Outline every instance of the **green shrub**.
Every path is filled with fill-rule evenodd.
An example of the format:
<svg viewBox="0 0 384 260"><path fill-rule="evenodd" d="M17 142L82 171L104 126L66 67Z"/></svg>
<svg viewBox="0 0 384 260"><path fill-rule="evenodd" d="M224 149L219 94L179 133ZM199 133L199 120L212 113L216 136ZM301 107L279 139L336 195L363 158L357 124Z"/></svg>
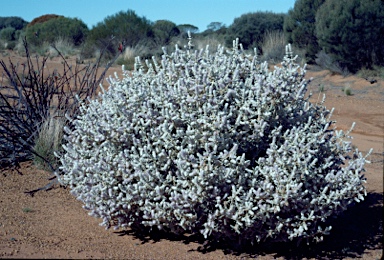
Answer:
<svg viewBox="0 0 384 260"><path fill-rule="evenodd" d="M375 65L384 65L384 39L383 35L384 31L384 5L382 0L371 0L367 1L355 0L344 1L336 0L327 0L319 9L316 15L316 35L318 39L320 47L344 68L352 72L356 72L362 68L371 68Z"/></svg>
<svg viewBox="0 0 384 260"><path fill-rule="evenodd" d="M375 82L375 78L379 78L384 79L384 67L378 66L373 66L373 68L371 69L364 68L360 69L357 73L357 76L368 80L373 82L374 80Z"/></svg>
<svg viewBox="0 0 384 260"><path fill-rule="evenodd" d="M348 85L341 90L345 93L345 95L349 96L353 95L352 92L352 88L351 90L350 84L346 84Z"/></svg>
<svg viewBox="0 0 384 260"><path fill-rule="evenodd" d="M11 50L15 50L14 49L16 46L16 42L14 41L10 41L12 42L8 42L6 48L7 46L7 49Z"/></svg>
<svg viewBox="0 0 384 260"><path fill-rule="evenodd" d="M214 32L216 32L226 27L225 26L223 23L219 22L211 22L211 23L207 25L207 31Z"/></svg>
<svg viewBox="0 0 384 260"><path fill-rule="evenodd" d="M154 35L151 22L144 17L140 17L132 10L125 11L127 12L122 11L110 16L108 16L101 22L100 22L90 30L88 38L88 44L96 46L99 49L106 49L108 55L113 56L118 53L119 44L122 43L126 46L133 47L139 44L149 47L154 43L153 39Z"/></svg>
<svg viewBox="0 0 384 260"><path fill-rule="evenodd" d="M16 37L15 32L17 31L13 28L11 27L7 27L5 28L0 30L0 39L2 39L2 40L10 42L15 40L15 35Z"/></svg>
<svg viewBox="0 0 384 260"><path fill-rule="evenodd" d="M323 106L324 101L313 105L306 94L308 83L305 79L305 68L300 68L295 62L289 45L281 66L269 71L267 63L260 63L256 56L246 55L236 40L230 52L221 46L216 52L210 54L208 48L194 51L190 41L187 49L176 48L173 52L165 52L161 60L146 61L147 67L137 58L133 73L123 70L123 79L110 79L110 87L89 103L82 105L78 116L72 119L73 129L65 129L67 144L63 146L64 152L58 155L62 165L56 174L61 184L71 189L71 193L83 202L90 215L102 218L102 226L118 228L131 227L137 230L144 226L178 234L189 233L202 235L207 242L229 240L231 245L269 240L284 241L307 239L318 241L331 230L328 220L345 210L353 202L363 200L366 192L362 175L366 158L346 140L350 132L336 131L330 118L332 113Z"/></svg>
<svg viewBox="0 0 384 260"><path fill-rule="evenodd" d="M19 17L15 17L14 16L10 17L0 17L0 30L4 28L10 27L15 29L16 30L22 30L28 23L23 19Z"/></svg>
<svg viewBox="0 0 384 260"><path fill-rule="evenodd" d="M242 40L243 47L246 49L252 49L256 46L261 52L261 47L264 34L269 31L283 30L283 26L285 14L278 14L270 12L257 12L253 13L248 13L241 16L235 19L233 23L228 28L226 38L226 42L228 46L232 46L232 40L238 38Z"/></svg>
<svg viewBox="0 0 384 260"><path fill-rule="evenodd" d="M155 43L159 46L168 45L173 37L177 36L181 33L179 29L176 25L175 23L165 20L158 20L152 25L154 35Z"/></svg>
<svg viewBox="0 0 384 260"><path fill-rule="evenodd" d="M26 32L27 41L33 45L38 46L46 42L50 44L54 43L58 38L66 39L67 40L76 46L82 44L86 39L89 30L85 23L80 20L76 18L56 17L42 23L36 23L33 25L27 27Z"/></svg>

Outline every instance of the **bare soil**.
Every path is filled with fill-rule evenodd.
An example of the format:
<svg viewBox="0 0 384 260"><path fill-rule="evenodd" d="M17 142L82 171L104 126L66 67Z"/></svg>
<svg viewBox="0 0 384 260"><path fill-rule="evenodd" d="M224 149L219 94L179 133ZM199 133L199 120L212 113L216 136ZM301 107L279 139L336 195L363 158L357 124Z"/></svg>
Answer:
<svg viewBox="0 0 384 260"><path fill-rule="evenodd" d="M353 138L352 142L364 155L373 147L373 152L369 157L371 164L366 165L366 173L368 194L364 202L355 205L332 222L331 234L325 237L323 242L316 244L272 244L268 243L240 249L235 249L228 245L219 244L205 248L204 241L192 236L183 236L177 237L157 232L146 232L140 233L129 230L108 230L98 225L101 221L88 215L82 204L73 197L68 189L57 187L48 191L37 192L33 197L23 193L47 185L50 173L38 169L30 162L23 163L21 170L22 175L15 172L0 170L0 258L104 258L127 259L243 259L254 258L265 259L284 258L305 259L351 259L355 258L370 259L383 259L383 172L384 134L384 80L379 80L372 84L366 80L353 76L342 77L325 70L320 70L310 66L306 78L314 77L309 87L313 94L311 102L320 102L323 94L327 95L325 104L328 109L335 108L332 119L337 121L337 129L348 130L354 121L357 125L352 133ZM6 60L10 57L13 62L22 62L23 58L12 53L7 57L0 58ZM60 60L55 58L49 61L49 66L60 67ZM352 95L347 95L341 90L346 87L350 87ZM120 67L112 67L110 73L120 73Z"/></svg>

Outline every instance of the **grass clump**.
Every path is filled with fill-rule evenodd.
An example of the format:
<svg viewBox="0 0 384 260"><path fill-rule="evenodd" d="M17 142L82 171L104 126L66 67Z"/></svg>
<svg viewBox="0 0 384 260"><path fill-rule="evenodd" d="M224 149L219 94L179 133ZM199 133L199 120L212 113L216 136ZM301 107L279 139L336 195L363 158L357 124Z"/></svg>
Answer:
<svg viewBox="0 0 384 260"><path fill-rule="evenodd" d="M63 114L60 116L51 116L45 121L43 123L40 128L33 148L36 153L34 154L33 159L35 165L36 165L41 169L50 171L49 164L56 168L59 162L58 161L54 154L55 151L60 151L62 142L63 134L63 129L66 124L66 120Z"/></svg>
<svg viewBox="0 0 384 260"><path fill-rule="evenodd" d="M285 49L286 43L284 35L285 34L281 31L267 31L264 35L262 45L262 59L266 61L271 61L275 63L282 60L285 54Z"/></svg>
<svg viewBox="0 0 384 260"><path fill-rule="evenodd" d="M348 85L341 90L345 93L345 95L349 96L353 95L352 90L350 86L350 84L346 84Z"/></svg>
<svg viewBox="0 0 384 260"><path fill-rule="evenodd" d="M23 212L28 213L34 212L34 210L28 207L24 207L22 210Z"/></svg>
<svg viewBox="0 0 384 260"><path fill-rule="evenodd" d="M376 82L378 78L383 79L384 79L384 67L378 66L373 66L373 68L372 69L364 68L358 71L356 75L361 78L363 78L367 80L372 84Z"/></svg>
<svg viewBox="0 0 384 260"><path fill-rule="evenodd" d="M318 87L319 92L323 93L324 91L325 93L326 89L324 85L325 84L320 84Z"/></svg>

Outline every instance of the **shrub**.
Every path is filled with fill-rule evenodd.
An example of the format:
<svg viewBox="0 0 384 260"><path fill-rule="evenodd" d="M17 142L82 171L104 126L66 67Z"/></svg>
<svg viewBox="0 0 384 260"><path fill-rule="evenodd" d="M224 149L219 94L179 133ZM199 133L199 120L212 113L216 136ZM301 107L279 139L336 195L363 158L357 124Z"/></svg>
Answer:
<svg viewBox="0 0 384 260"><path fill-rule="evenodd" d="M53 14L45 14L47 15L43 15L35 18L26 26L29 27L30 27L36 24L43 23L48 21L52 19L55 19L60 17L64 17L64 16Z"/></svg>
<svg viewBox="0 0 384 260"><path fill-rule="evenodd" d="M0 30L0 39L10 42L10 41L14 41L15 39L15 29L11 27L7 27L5 28Z"/></svg>
<svg viewBox="0 0 384 260"><path fill-rule="evenodd" d="M164 45L168 45L173 37L177 36L181 33L177 26L173 22L166 20L157 20L152 26L154 35L154 39L156 43L156 45L160 45L160 46Z"/></svg>
<svg viewBox="0 0 384 260"><path fill-rule="evenodd" d="M373 69L362 68L362 69L357 72L357 76L365 79L371 82L372 84L376 82L377 80L374 78L379 78L384 79L384 67L377 66L373 66Z"/></svg>
<svg viewBox="0 0 384 260"><path fill-rule="evenodd" d="M207 27L206 31L211 32L211 33L214 32L219 31L221 29L226 28L226 27L223 23L219 22L211 22L211 23L207 25Z"/></svg>
<svg viewBox="0 0 384 260"><path fill-rule="evenodd" d="M138 45L134 47L126 47L123 53L120 58L117 59L116 63L119 65L124 65L126 69L131 70L133 70L134 69L135 59L137 56L144 56L148 55L149 51L148 48L147 48L142 45Z"/></svg>
<svg viewBox="0 0 384 260"><path fill-rule="evenodd" d="M316 54L316 58L315 60L316 64L320 66L321 68L330 70L331 72L336 73L341 75L346 76L350 73L349 72L347 68L342 68L338 62L333 59L331 55L328 54L323 50Z"/></svg>
<svg viewBox="0 0 384 260"><path fill-rule="evenodd" d="M109 79L111 87L89 103L81 106L79 115L71 120L75 128L66 130L64 152L58 155L62 165L56 174L61 184L70 188L73 195L83 202L90 215L102 218L102 226L118 228L130 226L136 229L145 226L176 233L200 233L208 240L229 240L235 243L257 242L267 239L282 241L305 238L319 240L332 228L322 222L344 210L354 201L363 200L366 193L361 175L366 159L357 149L352 151L351 144L343 139L350 133L332 129L331 112L321 104L312 105L306 96L307 82L304 78L306 69L295 65L289 45L282 65L269 72L267 63L261 63L254 57L246 55L236 40L228 54L222 46L214 54L203 49L194 51L190 42L186 51L177 47L173 53L164 53L160 63L155 58L144 67L138 58L132 76L123 68L123 79Z"/></svg>
<svg viewBox="0 0 384 260"><path fill-rule="evenodd" d="M61 54L64 56L74 55L76 52L75 48L72 42L71 42L64 38L60 38L56 39L52 46L49 47L49 56L51 57L55 57L60 55Z"/></svg>
<svg viewBox="0 0 384 260"><path fill-rule="evenodd" d="M278 14L270 12L256 12L254 13L250 13L244 14L234 20L233 24L228 27L226 40L229 47L232 43L232 40L236 38L242 39L242 43L245 49L251 49L254 47L258 47L260 52L261 51L260 47L262 43L263 37L266 32L269 31L283 30L283 26L285 14Z"/></svg>
<svg viewBox="0 0 384 260"><path fill-rule="evenodd" d="M16 30L22 30L28 23L23 19L19 17L16 17L13 16L9 17L0 17L0 30L4 28L11 27L15 29Z"/></svg>
<svg viewBox="0 0 384 260"><path fill-rule="evenodd" d="M154 37L151 22L144 17L139 17L132 9L125 12L121 11L111 16L106 17L103 21L99 23L91 29L87 40L89 44L97 46L100 49L104 49L113 35L114 39L113 44L108 47L107 52L112 56L118 53L118 47L120 43L124 43L125 46L133 47L144 41L150 41Z"/></svg>
<svg viewBox="0 0 384 260"><path fill-rule="evenodd" d="M58 38L62 38L68 41L77 46L83 43L86 39L88 32L88 28L84 22L76 18L56 17L42 23L36 23L32 26L28 26L26 30L26 35L28 42L36 46L38 46L46 42L50 44L54 43Z"/></svg>
<svg viewBox="0 0 384 260"><path fill-rule="evenodd" d="M318 10L316 16L316 34L321 48L343 67L354 73L363 68L371 68L375 65L384 66L384 39L383 35L384 31L384 6L383 1L379 0L362 1L358 0L343 1L335 0L328 0Z"/></svg>
<svg viewBox="0 0 384 260"><path fill-rule="evenodd" d="M352 95L352 91L350 85L351 84L346 84L348 85L341 90L348 96L351 96Z"/></svg>
<svg viewBox="0 0 384 260"><path fill-rule="evenodd" d="M218 47L223 45L225 41L224 41L223 37L218 36L220 35L211 34L211 35L204 36L200 35L196 36L195 40L194 41L194 48L200 49L207 48L208 48L209 51L212 52L216 51Z"/></svg>

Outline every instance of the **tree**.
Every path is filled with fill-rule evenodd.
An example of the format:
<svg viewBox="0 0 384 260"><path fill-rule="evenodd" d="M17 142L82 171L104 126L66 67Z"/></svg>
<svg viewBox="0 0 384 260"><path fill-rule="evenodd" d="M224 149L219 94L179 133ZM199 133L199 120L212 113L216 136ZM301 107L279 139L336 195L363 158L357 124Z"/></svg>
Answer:
<svg viewBox="0 0 384 260"><path fill-rule="evenodd" d="M76 18L57 17L55 18L51 18L44 22L38 22L31 26L27 26L26 33L27 40L31 43L35 45L39 45L45 42L53 43L60 37L68 40L75 45L79 45L85 41L87 35L89 30L86 24L82 21Z"/></svg>
<svg viewBox="0 0 384 260"><path fill-rule="evenodd" d="M29 27L39 23L43 23L49 20L61 17L65 17L64 16L53 14L45 14L47 15L43 15L35 18L27 25Z"/></svg>
<svg viewBox="0 0 384 260"><path fill-rule="evenodd" d="M189 24L181 24L177 26L179 30L183 33L187 33L188 31L192 33L197 33L199 30L199 28L193 25Z"/></svg>
<svg viewBox="0 0 384 260"><path fill-rule="evenodd" d="M226 26L223 23L219 22L211 22L209 25L208 23L207 30L216 31Z"/></svg>
<svg viewBox="0 0 384 260"><path fill-rule="evenodd" d="M28 23L23 19L19 17L15 17L13 16L11 17L0 17L0 30L9 27L13 28L16 30L22 30Z"/></svg>
<svg viewBox="0 0 384 260"><path fill-rule="evenodd" d="M180 34L180 31L176 24L170 21L166 20L157 20L153 25L153 29L156 43L158 44L165 45L169 44L171 38Z"/></svg>
<svg viewBox="0 0 384 260"><path fill-rule="evenodd" d="M268 31L282 30L284 21L284 14L279 14L271 12L256 12L254 13L250 13L244 14L238 18L235 19L232 25L230 25L227 31L227 35L226 40L227 45L231 46L234 39L239 38L244 48L258 47L261 52L260 48L264 33Z"/></svg>
<svg viewBox="0 0 384 260"><path fill-rule="evenodd" d="M291 43L295 46L306 50L306 54L308 62L312 62L316 59L316 55L319 51L319 47L317 42L317 38L315 34L315 26L316 18L315 20L316 13L318 9L326 0L297 0L295 3L294 8L289 10L284 20L284 33L285 33L287 42Z"/></svg>
<svg viewBox="0 0 384 260"><path fill-rule="evenodd" d="M108 48L109 52L113 54L117 53L117 48L118 44L124 42L125 45L130 46L136 46L139 42L144 45L143 40L149 41L148 40L149 37L152 41L154 36L152 27L152 23L144 17L140 17L132 10L127 11L121 11L113 15L106 17L104 21L100 22L95 26L91 30L88 37L89 43L94 44L100 48L104 48L113 36L114 38L114 44Z"/></svg>
<svg viewBox="0 0 384 260"><path fill-rule="evenodd" d="M370 68L374 65L384 65L384 5L382 0L347 0L327 0L319 9L316 15L316 35L319 41L320 47L342 66L352 72L355 72L363 67Z"/></svg>

